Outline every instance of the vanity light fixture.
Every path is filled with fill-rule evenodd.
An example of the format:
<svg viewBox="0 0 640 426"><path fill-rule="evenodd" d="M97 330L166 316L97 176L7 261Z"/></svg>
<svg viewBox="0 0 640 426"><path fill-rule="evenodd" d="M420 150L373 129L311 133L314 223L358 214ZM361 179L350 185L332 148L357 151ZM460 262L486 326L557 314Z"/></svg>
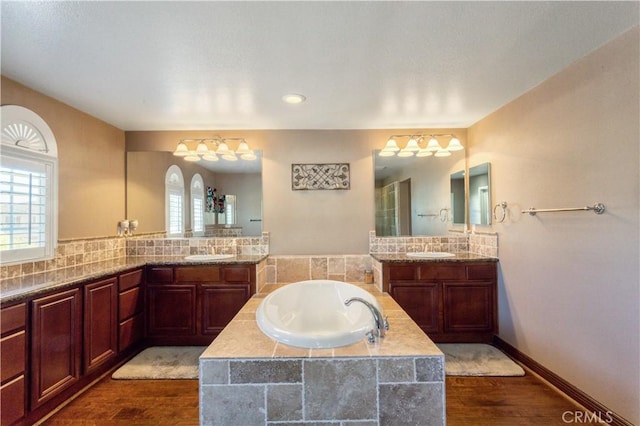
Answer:
<svg viewBox="0 0 640 426"><path fill-rule="evenodd" d="M394 156L403 157L409 157L413 156L420 157L432 156L441 157L450 156L452 151L458 151L464 149L458 138L453 134L415 134L413 135L392 135L388 140L385 146L378 155L382 157ZM438 139L442 137L451 137L446 148L443 148ZM397 139L403 139L408 138L406 146L402 149L398 146ZM424 142L428 136L428 142Z"/></svg>
<svg viewBox="0 0 640 426"><path fill-rule="evenodd" d="M172 155L183 157L187 161L196 162L201 160L208 161L218 161L220 157L227 161L237 161L239 156L242 160L251 161L257 158L254 152L249 147L244 138L225 138L213 137L215 138L197 139L181 139ZM229 148L228 141L240 141L238 148L235 152Z"/></svg>

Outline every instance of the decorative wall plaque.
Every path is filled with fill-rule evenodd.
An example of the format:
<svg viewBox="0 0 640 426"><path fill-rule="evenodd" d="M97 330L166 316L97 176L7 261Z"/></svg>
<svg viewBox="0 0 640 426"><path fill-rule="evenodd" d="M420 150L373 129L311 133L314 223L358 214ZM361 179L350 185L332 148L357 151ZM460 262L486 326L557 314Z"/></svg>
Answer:
<svg viewBox="0 0 640 426"><path fill-rule="evenodd" d="M327 163L325 164L292 164L292 190L346 190L350 189L350 174L349 163Z"/></svg>

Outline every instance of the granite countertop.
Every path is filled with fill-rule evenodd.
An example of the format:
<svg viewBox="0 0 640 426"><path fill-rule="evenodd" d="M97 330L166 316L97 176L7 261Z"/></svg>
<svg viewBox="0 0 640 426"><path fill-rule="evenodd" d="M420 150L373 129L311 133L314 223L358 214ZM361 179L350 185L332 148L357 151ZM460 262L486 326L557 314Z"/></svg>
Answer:
<svg viewBox="0 0 640 426"><path fill-rule="evenodd" d="M374 344L367 343L365 338L353 344L341 347L324 349L310 349L295 347L280 343L264 334L257 325L256 312L259 305L267 294L287 284L268 284L257 294L253 296L203 353L200 359L241 358L302 358L321 357L325 358L360 357L436 356L442 356L442 352L438 348L388 293L381 292L372 284L351 283L372 293L380 304L384 315L388 316L390 327L385 337Z"/></svg>
<svg viewBox="0 0 640 426"><path fill-rule="evenodd" d="M455 262L476 262L480 261L487 262L498 262L498 258L481 255L468 252L456 253L454 257L430 258L409 257L404 253L371 253L370 255L376 260L382 263L432 263Z"/></svg>
<svg viewBox="0 0 640 426"><path fill-rule="evenodd" d="M186 261L183 256L131 256L121 259L91 263L84 265L64 268L52 271L28 275L23 277L2 279L0 292L0 304L4 305L16 302L54 290L60 290L111 275L118 274L149 265L225 265L256 264L265 259L268 255L238 255L233 258L202 261Z"/></svg>

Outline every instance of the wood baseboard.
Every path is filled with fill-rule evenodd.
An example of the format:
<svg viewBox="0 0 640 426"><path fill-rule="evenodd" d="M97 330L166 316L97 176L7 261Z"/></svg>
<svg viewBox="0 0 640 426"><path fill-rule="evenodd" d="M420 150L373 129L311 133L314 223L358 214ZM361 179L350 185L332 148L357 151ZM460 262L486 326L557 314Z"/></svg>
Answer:
<svg viewBox="0 0 640 426"><path fill-rule="evenodd" d="M619 426L633 426L633 424L619 415L609 409L558 375L537 362L497 336L494 336L493 345L498 348L529 369L537 374L545 380L589 411L601 419L601 423ZM595 419L592 423L598 423Z"/></svg>

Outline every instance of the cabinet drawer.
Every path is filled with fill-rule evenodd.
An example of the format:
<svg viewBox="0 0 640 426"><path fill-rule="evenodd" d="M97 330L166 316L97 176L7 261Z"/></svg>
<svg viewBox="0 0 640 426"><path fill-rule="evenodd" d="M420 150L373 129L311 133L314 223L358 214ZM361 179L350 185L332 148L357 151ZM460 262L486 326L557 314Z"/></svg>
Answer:
<svg viewBox="0 0 640 426"><path fill-rule="evenodd" d="M220 282L220 266L196 266L194 267L178 267L175 271L177 283L184 282Z"/></svg>
<svg viewBox="0 0 640 426"><path fill-rule="evenodd" d="M491 280L496 279L497 271L497 266L495 263L489 264L467 265L467 279L472 280Z"/></svg>
<svg viewBox="0 0 640 426"><path fill-rule="evenodd" d="M173 283L173 268L168 267L164 268L160 267L154 267L147 270L148 275L147 276L147 282L154 283Z"/></svg>
<svg viewBox="0 0 640 426"><path fill-rule="evenodd" d="M1 372L1 381L3 382L25 371L26 331L20 331L20 332L10 335L0 340L0 348L1 362L0 366Z"/></svg>
<svg viewBox="0 0 640 426"><path fill-rule="evenodd" d="M389 279L392 281L415 281L417 278L416 274L417 269L414 265L393 265L389 267Z"/></svg>
<svg viewBox="0 0 640 426"><path fill-rule="evenodd" d="M144 323L143 314L141 313L134 316L125 321L121 322L119 326L119 351L122 351L126 349L139 341L143 337Z"/></svg>
<svg viewBox="0 0 640 426"><path fill-rule="evenodd" d="M5 335L4 334L18 329L25 328L26 320L26 303L20 304L4 308L0 311L0 322L1 334Z"/></svg>
<svg viewBox="0 0 640 426"><path fill-rule="evenodd" d="M119 294L119 322L132 316L137 313L141 312L143 307L143 295L139 287L128 290L128 291Z"/></svg>
<svg viewBox="0 0 640 426"><path fill-rule="evenodd" d="M223 267L223 278L225 282L249 283L251 276L250 272L250 268L245 266L240 266L236 267Z"/></svg>
<svg viewBox="0 0 640 426"><path fill-rule="evenodd" d="M5 425L11 424L25 415L25 378L23 374L10 382L0 387L0 409L1 419L0 424Z"/></svg>
<svg viewBox="0 0 640 426"><path fill-rule="evenodd" d="M463 280L466 278L465 269L463 265L455 263L451 264L441 264L431 263L429 264L424 264L419 267L419 278L421 281L428 280Z"/></svg>
<svg viewBox="0 0 640 426"><path fill-rule="evenodd" d="M142 270L138 270L123 274L119 276L119 291L121 292L140 285L142 281L142 274L143 276Z"/></svg>

